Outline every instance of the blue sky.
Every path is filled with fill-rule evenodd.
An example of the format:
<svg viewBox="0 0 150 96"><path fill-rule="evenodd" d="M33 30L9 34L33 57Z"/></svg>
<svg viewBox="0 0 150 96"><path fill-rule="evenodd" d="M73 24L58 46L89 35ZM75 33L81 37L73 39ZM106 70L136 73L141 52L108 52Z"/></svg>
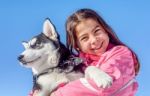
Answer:
<svg viewBox="0 0 150 96"><path fill-rule="evenodd" d="M150 42L149 34L150 32L150 18L149 20L150 14L150 0L73 0L16 0L0 0L0 43L0 62L1 60L0 67L0 90L1 96L26 96L30 89L31 91L32 83L32 75L30 70L25 68L21 67L18 61L17 62L17 57L24 49L20 42L25 40L29 40L33 36L40 33L42 30L42 25L45 18L49 17L56 27L61 37L61 41L65 43L65 22L68 16L78 9L83 8L90 8L96 10L106 21L109 25L113 28L120 39L134 50L137 54L141 63L141 68L140 73L137 79L139 83L139 89L136 96L149 96L150 84L150 79L148 75L150 72L149 68L150 68L149 62L150 46L148 42Z"/></svg>

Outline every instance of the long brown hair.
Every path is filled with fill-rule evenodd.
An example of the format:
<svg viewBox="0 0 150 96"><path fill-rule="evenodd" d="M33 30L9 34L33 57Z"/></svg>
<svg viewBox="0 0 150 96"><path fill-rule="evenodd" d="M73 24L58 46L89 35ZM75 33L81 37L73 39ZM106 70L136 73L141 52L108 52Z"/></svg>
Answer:
<svg viewBox="0 0 150 96"><path fill-rule="evenodd" d="M89 9L81 9L77 11L70 16L67 21L66 23L67 39L66 37L67 42L67 46L71 52L72 53L74 53L74 49L77 53L78 52L77 47L78 49L77 39L75 34L76 30L75 29L77 25L81 22L86 19L92 19L97 21L104 29L108 34L108 35L110 39L110 43L114 44L115 45L120 45L127 46L131 51L133 53L134 63L136 63L135 66L135 73L137 74L139 72L140 64L138 59L136 55L129 47L119 40L119 39L113 30L103 19L98 13L93 10Z"/></svg>

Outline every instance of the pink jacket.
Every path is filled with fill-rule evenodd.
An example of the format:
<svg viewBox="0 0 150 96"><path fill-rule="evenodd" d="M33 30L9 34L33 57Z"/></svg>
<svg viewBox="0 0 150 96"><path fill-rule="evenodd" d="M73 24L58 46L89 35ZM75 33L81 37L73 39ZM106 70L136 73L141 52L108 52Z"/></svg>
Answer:
<svg viewBox="0 0 150 96"><path fill-rule="evenodd" d="M102 70L110 75L113 79L113 83L111 87L105 89L97 87L97 85L91 79L87 80L83 78L71 82L62 87L59 88L55 93L56 96L135 96L135 93L137 90L138 85L137 82L128 83L126 82L130 82L135 76L134 64L132 54L130 50L127 47L123 46L114 46L114 47L108 50L103 54L99 57L87 54L85 54L81 53L80 56L82 58L86 58L87 62L85 62L86 66L91 66L89 65L96 66L97 66ZM124 84L126 87L123 88Z"/></svg>

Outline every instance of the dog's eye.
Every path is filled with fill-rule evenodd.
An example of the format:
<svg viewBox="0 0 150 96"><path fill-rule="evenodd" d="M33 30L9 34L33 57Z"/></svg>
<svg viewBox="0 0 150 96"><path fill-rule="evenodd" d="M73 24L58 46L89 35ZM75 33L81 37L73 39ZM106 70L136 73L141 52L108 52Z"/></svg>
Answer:
<svg viewBox="0 0 150 96"><path fill-rule="evenodd" d="M36 41L35 43L30 45L31 47L31 48L35 49L39 49L43 46L41 42Z"/></svg>
<svg viewBox="0 0 150 96"><path fill-rule="evenodd" d="M32 44L29 46L34 49L36 48L36 43Z"/></svg>

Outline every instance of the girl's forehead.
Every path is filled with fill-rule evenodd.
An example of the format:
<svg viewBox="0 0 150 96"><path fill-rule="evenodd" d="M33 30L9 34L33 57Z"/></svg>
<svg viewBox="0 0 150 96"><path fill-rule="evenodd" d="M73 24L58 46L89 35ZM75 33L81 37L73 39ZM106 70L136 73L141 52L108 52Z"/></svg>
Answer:
<svg viewBox="0 0 150 96"><path fill-rule="evenodd" d="M96 20L92 19L88 19L81 21L76 27L75 31L77 32L75 33L81 33L87 31L87 32L92 31L96 28L98 27L102 28L102 27Z"/></svg>
<svg viewBox="0 0 150 96"><path fill-rule="evenodd" d="M81 21L76 27L76 31L81 31L85 29L95 27L93 26L98 25L100 24L96 21L92 19L88 19Z"/></svg>

